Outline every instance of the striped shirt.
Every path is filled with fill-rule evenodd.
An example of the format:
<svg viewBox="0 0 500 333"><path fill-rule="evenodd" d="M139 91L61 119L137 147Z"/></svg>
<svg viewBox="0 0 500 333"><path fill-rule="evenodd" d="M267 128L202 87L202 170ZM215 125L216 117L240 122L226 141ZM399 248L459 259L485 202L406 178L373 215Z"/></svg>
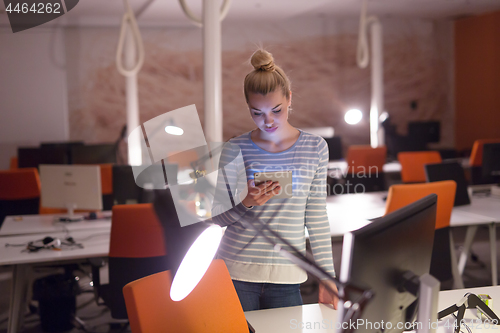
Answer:
<svg viewBox="0 0 500 333"><path fill-rule="evenodd" d="M304 255L306 251L305 226L308 230L312 253L317 264L330 274L334 276L330 230L326 208L326 182L328 158L328 148L325 140L320 137L300 130L299 139L288 149L278 153L270 153L257 146L252 140L249 132L228 141L241 150L239 162L230 163L238 153L225 148L221 154L220 165L225 171L225 175L219 174L212 214L214 223L227 227L218 252L218 257L224 260L233 279L242 281L268 283L303 283L307 278L307 274L297 266L274 251L274 247L254 230L246 227L240 220L242 216L251 215L253 220L258 219L280 235ZM253 179L256 172L288 171L292 171L292 198L280 199L272 198L263 205L250 208L244 206L239 198L245 198L247 179ZM226 197L228 190L226 183L230 183L231 206L223 202L224 192ZM265 235L269 236L278 244L274 236L265 231ZM282 248L289 250L286 245Z"/></svg>

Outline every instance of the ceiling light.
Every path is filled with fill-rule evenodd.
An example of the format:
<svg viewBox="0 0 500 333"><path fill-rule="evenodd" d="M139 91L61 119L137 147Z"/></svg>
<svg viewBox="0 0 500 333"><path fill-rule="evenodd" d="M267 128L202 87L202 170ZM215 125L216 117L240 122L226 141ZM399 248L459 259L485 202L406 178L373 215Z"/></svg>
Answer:
<svg viewBox="0 0 500 333"><path fill-rule="evenodd" d="M362 118L362 113L360 110L356 109L352 109L347 112L346 113L344 118L347 124L354 125L360 122Z"/></svg>

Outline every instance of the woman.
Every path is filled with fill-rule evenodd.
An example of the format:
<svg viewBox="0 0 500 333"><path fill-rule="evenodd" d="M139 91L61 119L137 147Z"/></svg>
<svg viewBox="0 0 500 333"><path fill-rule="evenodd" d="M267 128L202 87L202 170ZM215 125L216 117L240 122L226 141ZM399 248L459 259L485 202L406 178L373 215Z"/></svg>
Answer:
<svg viewBox="0 0 500 333"><path fill-rule="evenodd" d="M305 242L304 225L308 228L312 252L316 263L334 276L330 231L326 209L326 178L328 158L328 146L322 138L299 130L288 123L291 101L290 81L281 68L275 65L272 55L264 50L257 50L250 59L254 70L245 77L244 92L251 116L258 128L228 141L241 149L243 163L234 171L219 177L216 196L213 209L213 222L227 227L217 256L225 260L244 311L298 305L302 304L299 285L307 279L307 273L274 251L273 246L251 229L246 229L239 219L248 212L286 239L305 255ZM281 190L279 181L269 182L256 186L253 180L255 172L283 171L292 170L293 187L293 198L272 199ZM222 198L225 190L231 188L223 183L232 181L240 174L248 185L241 197L241 202L228 209L216 197ZM337 299L320 283L319 302L337 305ZM227 150L221 157L221 165L229 163ZM333 282L324 280L332 289L337 290Z"/></svg>

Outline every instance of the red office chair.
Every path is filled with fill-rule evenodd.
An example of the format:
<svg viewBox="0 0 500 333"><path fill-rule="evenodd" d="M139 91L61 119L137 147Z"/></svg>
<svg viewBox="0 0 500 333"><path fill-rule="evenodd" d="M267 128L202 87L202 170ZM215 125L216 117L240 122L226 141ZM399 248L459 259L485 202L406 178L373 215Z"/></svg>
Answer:
<svg viewBox="0 0 500 333"><path fill-rule="evenodd" d="M151 204L134 204L132 205L117 205L113 206L108 269L109 267L109 284L101 286L99 276L99 265L93 260L93 273L95 298L98 304L105 304L110 308L112 317L116 319L126 319L127 315L125 303L122 292L123 287L128 283L148 275L163 271L168 269L166 253L164 242L163 230L158 220Z"/></svg>
<svg viewBox="0 0 500 333"><path fill-rule="evenodd" d="M40 190L41 186L38 171L36 168L24 168L5 171L0 171L0 226L3 222L6 215L18 215L39 214Z"/></svg>

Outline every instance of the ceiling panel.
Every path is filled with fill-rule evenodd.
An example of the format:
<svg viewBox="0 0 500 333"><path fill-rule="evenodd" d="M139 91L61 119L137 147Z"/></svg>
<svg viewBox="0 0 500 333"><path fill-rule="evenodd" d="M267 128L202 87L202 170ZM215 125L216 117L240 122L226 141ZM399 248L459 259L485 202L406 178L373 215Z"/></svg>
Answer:
<svg viewBox="0 0 500 333"><path fill-rule="evenodd" d="M270 21L277 21L302 16L328 15L334 17L358 17L362 0L232 0L230 10L226 20L231 21L240 21L244 20L255 21L261 20ZM400 16L433 19L451 18L500 10L500 0L369 0L368 5L368 13L374 15L396 17ZM109 25L114 26L119 24L124 10L123 1L119 0L80 0L76 8L53 23L59 25L75 25L80 26ZM189 26L190 22L183 13L177 0L129 0L132 7L136 11L149 2L148 7L139 18L140 26ZM187 4L196 15L200 16L202 11L202 0L186 0ZM0 24L7 24L6 14L2 13L0 17ZM0 6L3 10L3 1Z"/></svg>

